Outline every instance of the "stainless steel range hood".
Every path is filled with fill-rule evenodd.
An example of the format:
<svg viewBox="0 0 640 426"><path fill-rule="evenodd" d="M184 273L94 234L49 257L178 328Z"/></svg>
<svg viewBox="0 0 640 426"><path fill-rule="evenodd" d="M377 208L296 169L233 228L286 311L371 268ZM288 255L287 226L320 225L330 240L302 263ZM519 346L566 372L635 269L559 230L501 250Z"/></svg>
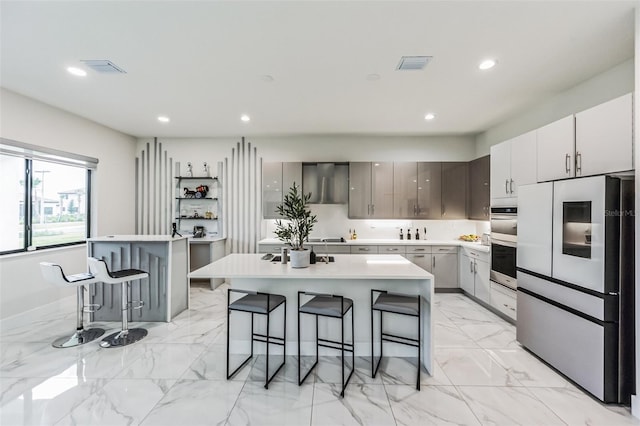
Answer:
<svg viewBox="0 0 640 426"><path fill-rule="evenodd" d="M348 163L303 163L302 167L303 181L303 192L312 194L309 202L313 204L346 204L348 200Z"/></svg>

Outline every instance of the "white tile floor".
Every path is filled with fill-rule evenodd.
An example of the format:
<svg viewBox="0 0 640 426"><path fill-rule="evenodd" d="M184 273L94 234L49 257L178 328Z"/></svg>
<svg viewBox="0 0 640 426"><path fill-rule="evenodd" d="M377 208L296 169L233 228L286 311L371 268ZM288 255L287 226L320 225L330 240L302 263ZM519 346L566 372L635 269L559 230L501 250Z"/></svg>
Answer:
<svg viewBox="0 0 640 426"><path fill-rule="evenodd" d="M460 294L437 294L434 312L436 323L434 376L423 375L421 392L416 391L413 384L415 370L411 359L384 358L380 374L374 379L370 378L368 359L356 359L357 371L347 389L345 399L339 397L339 365L336 357L325 357L303 386L297 386L297 363L292 356L267 390L263 389L264 361L260 356L230 381L225 380L225 285L214 291L201 287L192 288L192 308L170 323L145 323L150 333L144 340L126 348L103 349L95 342L79 348L55 349L49 345L52 340L74 328L73 306L64 314L0 334L0 421L2 425L310 425L446 425L450 424L491 425L615 425L640 424L624 407L604 406L585 394L520 347L515 341L515 328ZM110 332L119 326L115 323L98 324Z"/></svg>

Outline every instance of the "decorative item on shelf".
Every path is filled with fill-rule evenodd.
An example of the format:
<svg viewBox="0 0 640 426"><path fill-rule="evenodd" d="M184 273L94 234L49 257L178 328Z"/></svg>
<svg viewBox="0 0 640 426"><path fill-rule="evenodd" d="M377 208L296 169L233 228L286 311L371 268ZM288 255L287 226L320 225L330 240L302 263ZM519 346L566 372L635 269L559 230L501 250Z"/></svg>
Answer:
<svg viewBox="0 0 640 426"><path fill-rule="evenodd" d="M183 208L181 211L180 217L182 218L186 218L187 216L187 210Z"/></svg>
<svg viewBox="0 0 640 426"><path fill-rule="evenodd" d="M173 238L177 235L181 237L183 236L178 232L177 227L177 225L174 221L172 224L172 230L171 237Z"/></svg>
<svg viewBox="0 0 640 426"><path fill-rule="evenodd" d="M194 226L193 235L194 238L203 238L205 235L205 228L202 226Z"/></svg>
<svg viewBox="0 0 640 426"><path fill-rule="evenodd" d="M194 210L194 212L192 218L199 218L201 217L197 210Z"/></svg>
<svg viewBox="0 0 640 426"><path fill-rule="evenodd" d="M189 190L186 186L184 189L184 194L183 198L199 198L201 197L197 197L197 191Z"/></svg>
<svg viewBox="0 0 640 426"><path fill-rule="evenodd" d="M193 175L192 164L189 162L187 162L187 170L185 174L185 177L193 177Z"/></svg>
<svg viewBox="0 0 640 426"><path fill-rule="evenodd" d="M195 198L205 198L209 190L209 187L206 185L200 185L196 188L195 193Z"/></svg>
<svg viewBox="0 0 640 426"><path fill-rule="evenodd" d="M205 211L205 219L213 219L213 214L209 208Z"/></svg>
<svg viewBox="0 0 640 426"><path fill-rule="evenodd" d="M276 211L287 221L276 220L276 226L275 235L282 241L291 246L290 256L292 268L303 268L309 266L310 258L310 251L302 246L308 238L309 234L317 220L316 215L312 215L308 205L312 193L306 194L302 193L300 188L294 182L288 193L284 196L282 204L278 205Z"/></svg>
<svg viewBox="0 0 640 426"><path fill-rule="evenodd" d="M208 164L205 162L204 161L203 172L203 176L206 177L210 177L210 173Z"/></svg>

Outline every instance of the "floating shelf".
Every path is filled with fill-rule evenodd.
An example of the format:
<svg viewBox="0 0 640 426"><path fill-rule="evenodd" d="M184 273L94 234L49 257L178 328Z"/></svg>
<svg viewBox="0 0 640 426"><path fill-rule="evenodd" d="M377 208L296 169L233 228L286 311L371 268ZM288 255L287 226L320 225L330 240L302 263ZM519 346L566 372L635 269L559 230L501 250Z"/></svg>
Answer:
<svg viewBox="0 0 640 426"><path fill-rule="evenodd" d="M175 218L175 220L218 220L218 218L214 218L208 219L204 217L177 217L179 218Z"/></svg>
<svg viewBox="0 0 640 426"><path fill-rule="evenodd" d="M174 199L179 200L208 200L217 201L218 199L217 197L211 198L213 197L204 197L200 198L194 197L177 197Z"/></svg>
<svg viewBox="0 0 640 426"><path fill-rule="evenodd" d="M209 177L186 177L176 176L175 179L182 180L217 180L218 178L217 176Z"/></svg>

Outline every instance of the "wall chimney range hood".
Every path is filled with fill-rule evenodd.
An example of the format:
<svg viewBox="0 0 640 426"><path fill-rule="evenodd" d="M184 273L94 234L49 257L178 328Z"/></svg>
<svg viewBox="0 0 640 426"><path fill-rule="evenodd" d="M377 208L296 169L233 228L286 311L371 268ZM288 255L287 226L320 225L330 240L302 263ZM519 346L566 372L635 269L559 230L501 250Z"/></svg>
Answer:
<svg viewBox="0 0 640 426"><path fill-rule="evenodd" d="M303 189L304 193L311 193L311 198L309 202L312 204L346 204L348 201L348 163L325 163L302 163L302 173Z"/></svg>

